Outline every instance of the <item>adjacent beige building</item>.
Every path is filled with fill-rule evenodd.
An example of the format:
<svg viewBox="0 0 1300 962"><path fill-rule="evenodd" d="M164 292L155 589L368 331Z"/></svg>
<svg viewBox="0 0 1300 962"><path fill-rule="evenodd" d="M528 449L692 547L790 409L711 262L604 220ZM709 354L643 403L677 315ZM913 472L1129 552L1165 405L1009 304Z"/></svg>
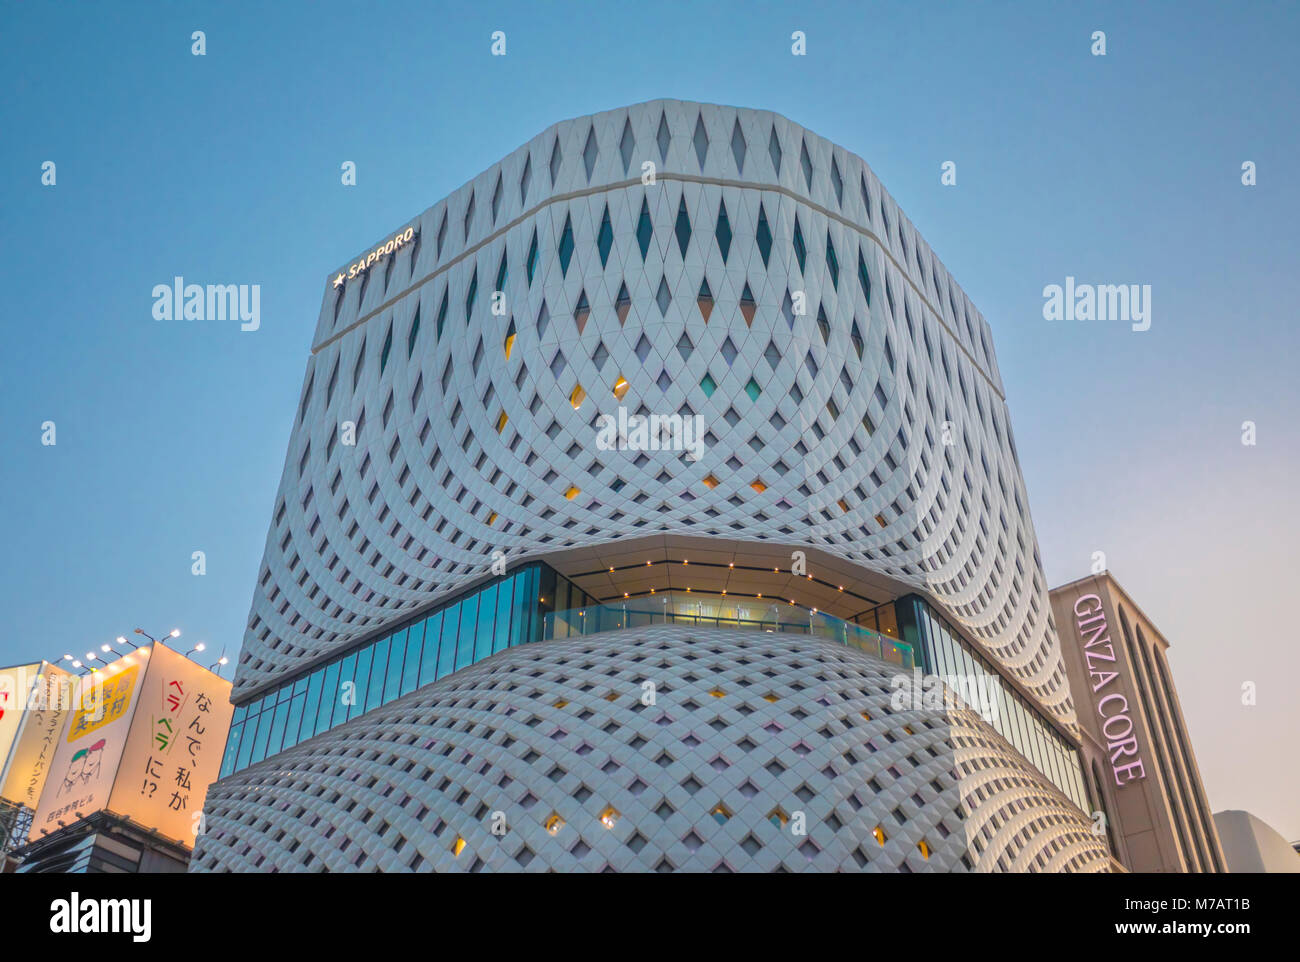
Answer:
<svg viewBox="0 0 1300 962"><path fill-rule="evenodd" d="M1101 573L1056 588L1049 593L1082 732L1085 771L1093 798L1099 797L1114 855L1133 872L1220 872L1228 870L1193 752L1166 657L1169 643L1109 573Z"/></svg>

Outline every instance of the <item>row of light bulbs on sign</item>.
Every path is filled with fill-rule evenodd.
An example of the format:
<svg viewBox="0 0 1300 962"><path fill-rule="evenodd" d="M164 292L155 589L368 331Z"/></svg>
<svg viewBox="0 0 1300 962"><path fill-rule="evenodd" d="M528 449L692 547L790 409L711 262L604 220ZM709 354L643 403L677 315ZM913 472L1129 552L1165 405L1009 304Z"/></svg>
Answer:
<svg viewBox="0 0 1300 962"><path fill-rule="evenodd" d="M63 660L79 673L84 669L90 673L99 672L100 668L92 664L97 661L107 664L109 659L101 656L111 653L122 658L126 653L120 651L110 643L100 645L100 652L88 651L84 660L76 658L70 653L65 653ZM221 667L227 665L230 660L223 654L208 668L219 674ZM200 642L184 654L186 657L206 651L206 643ZM150 643L160 643L157 639L137 627L135 633L148 639ZM179 637L181 633L179 629L173 629L164 636L165 639L174 639ZM116 643L127 648L129 644L125 636L117 636Z"/></svg>

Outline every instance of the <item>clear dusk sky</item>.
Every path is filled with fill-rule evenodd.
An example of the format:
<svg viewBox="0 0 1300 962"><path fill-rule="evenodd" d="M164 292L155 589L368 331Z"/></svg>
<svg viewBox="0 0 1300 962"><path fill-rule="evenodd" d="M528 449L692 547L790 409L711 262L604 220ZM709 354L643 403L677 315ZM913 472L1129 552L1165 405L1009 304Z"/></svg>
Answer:
<svg viewBox="0 0 1300 962"><path fill-rule="evenodd" d="M1300 648L1297 637L1300 444L1298 174L1300 151L1300 4L710 3L22 3L0 2L0 270L5 347L0 365L0 476L6 544L0 554L0 663L82 653L138 626L155 633L174 627L233 658L240 644L327 271L357 255L555 121L663 96L776 110L865 158L990 322L1050 585L1087 575L1095 550L1172 643L1171 663L1212 808L1248 808L1290 839L1300 838ZM235 322L154 321L151 288L179 274L194 283L260 284L261 330L242 334ZM1043 320L1044 285L1081 282L1152 286L1151 330L1133 333L1124 322ZM507 56L489 56L492 31L507 32ZM1106 31L1107 56L1090 55L1093 30ZM806 32L807 56L790 55L792 31ZM357 163L357 186L340 185L342 162ZM957 186L941 186L940 165L955 162ZM206 56L191 55L192 31L206 32ZM57 445L41 445L42 422L56 422ZM191 575L193 551L206 552L207 575ZM56 163L56 186L41 185L43 162ZM1242 186L1243 162L1255 162L1258 184ZM1242 445L1244 421L1255 422L1258 443ZM1255 705L1241 703L1246 682L1256 684Z"/></svg>

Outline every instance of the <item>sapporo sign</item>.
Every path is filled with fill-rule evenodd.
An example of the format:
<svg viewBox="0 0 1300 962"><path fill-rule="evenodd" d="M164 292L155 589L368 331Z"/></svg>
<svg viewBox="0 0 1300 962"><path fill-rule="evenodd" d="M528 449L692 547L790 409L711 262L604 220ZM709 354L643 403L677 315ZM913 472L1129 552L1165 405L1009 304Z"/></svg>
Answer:
<svg viewBox="0 0 1300 962"><path fill-rule="evenodd" d="M366 256L349 265L347 272L340 272L333 280L333 287L337 288L343 285L346 280L354 279L394 252L410 243L416 234L413 226L405 229L383 244L370 251Z"/></svg>

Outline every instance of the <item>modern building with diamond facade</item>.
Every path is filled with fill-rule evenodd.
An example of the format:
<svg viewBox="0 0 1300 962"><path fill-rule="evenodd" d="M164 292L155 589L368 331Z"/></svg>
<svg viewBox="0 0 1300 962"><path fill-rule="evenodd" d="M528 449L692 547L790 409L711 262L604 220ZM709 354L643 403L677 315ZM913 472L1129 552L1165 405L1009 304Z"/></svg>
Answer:
<svg viewBox="0 0 1300 962"><path fill-rule="evenodd" d="M988 325L860 158L772 112L657 100L557 124L329 275L234 684L235 720L192 870L871 871L1107 870L1115 865L1105 835L1091 831L1092 791L1079 764L1079 734Z"/></svg>

